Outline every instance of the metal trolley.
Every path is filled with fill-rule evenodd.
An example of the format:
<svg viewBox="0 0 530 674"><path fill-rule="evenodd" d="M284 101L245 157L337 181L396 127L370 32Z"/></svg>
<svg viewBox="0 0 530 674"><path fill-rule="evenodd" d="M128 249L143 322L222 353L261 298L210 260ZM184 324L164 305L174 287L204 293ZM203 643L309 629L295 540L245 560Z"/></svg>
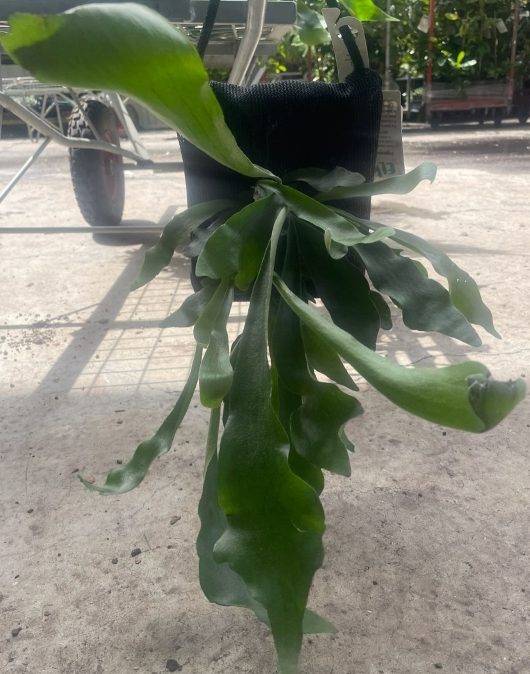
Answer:
<svg viewBox="0 0 530 674"><path fill-rule="evenodd" d="M97 226L99 232L110 231L121 222L124 204L124 170L178 171L182 169L181 162L153 162L143 144L138 131L138 105L114 92L92 92L75 90L57 85L41 84L10 62L6 54L0 54L0 137L4 109L28 125L30 136L40 144L0 193L0 204L53 140L69 149L71 177L78 205L89 226ZM230 69L229 81L238 84L249 84L259 79L264 71L257 64L258 58L272 55L283 36L290 30L296 19L296 3L290 0L224 0L220 5L205 57L205 65L211 68ZM153 8L187 33L191 40L197 41L207 10L209 0L141 0L141 4ZM7 19L13 12L54 13L65 11L79 5L92 3L67 0L42 0L36 8L34 0L3 0L0 7L0 32L9 30ZM64 106L69 106L68 122L64 123ZM130 147L122 147L122 140L127 140Z"/></svg>

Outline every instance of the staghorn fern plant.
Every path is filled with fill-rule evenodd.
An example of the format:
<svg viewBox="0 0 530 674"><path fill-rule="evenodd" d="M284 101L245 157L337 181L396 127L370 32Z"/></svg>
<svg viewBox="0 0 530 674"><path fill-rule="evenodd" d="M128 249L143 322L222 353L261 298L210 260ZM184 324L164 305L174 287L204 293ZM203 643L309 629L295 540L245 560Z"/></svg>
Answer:
<svg viewBox="0 0 530 674"><path fill-rule="evenodd" d="M115 90L139 99L213 159L252 180L252 198L241 204L220 200L195 205L175 217L146 256L135 289L152 280L203 223L229 211L218 228L206 230L198 240L196 273L203 283L163 325L192 328L197 343L189 378L174 408L153 437L139 445L129 463L110 472L103 486L85 485L104 494L121 494L141 484L153 460L168 451L198 385L201 402L210 412L203 491L199 506L201 527L197 543L201 587L210 602L249 608L272 629L281 674L295 674L304 632L333 632L331 624L305 607L312 580L323 559L324 512L319 497L324 485L323 470L349 476L351 443L344 431L345 424L364 410L353 394L358 389L345 367L344 360L382 394L404 410L435 423L467 431L484 432L499 423L526 394L523 381L495 382L485 366L474 361L438 368L405 368L375 353L378 331L393 327L387 299L401 310L406 327L416 330L437 331L475 346L481 343L472 323L498 335L475 282L444 254L415 235L353 216L326 204L333 200L387 193L408 193L423 179L434 180L436 169L425 163L404 176L372 184L340 167L330 172L309 168L281 179L251 162L238 146L225 121L197 53L186 37L154 12L138 4L88 5L58 16L15 15L2 44L15 60L42 79L80 87ZM230 349L226 326L235 292L252 290L244 329ZM405 255L407 251L422 255L448 283L448 289L426 275L424 269ZM320 296L331 317L326 317L311 301Z"/></svg>

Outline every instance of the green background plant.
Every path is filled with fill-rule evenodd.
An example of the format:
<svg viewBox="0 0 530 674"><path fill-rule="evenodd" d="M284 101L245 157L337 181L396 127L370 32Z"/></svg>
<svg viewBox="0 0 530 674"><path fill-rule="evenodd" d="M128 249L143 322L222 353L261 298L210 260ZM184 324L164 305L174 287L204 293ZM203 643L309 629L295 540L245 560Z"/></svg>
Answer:
<svg viewBox="0 0 530 674"><path fill-rule="evenodd" d="M455 83L460 86L466 81L506 79L510 66L513 7L512 0L437 0L433 68L433 80ZM317 22L313 15L318 15L326 5L325 0L307 0L299 5L298 27L281 44L278 56L270 62L271 72L300 71L311 79L332 80L335 75L335 66L328 38L318 39L319 31L311 32L308 24ZM424 77L428 59L428 36L417 28L422 16L429 16L429 0L392 0L391 15L396 19L391 28L391 59L392 75L395 79L406 76ZM372 68L383 74L385 66L385 22L372 21L364 25ZM516 65L516 79L521 81L530 77L530 18L522 17L520 24ZM364 20L367 16L357 4L350 2L342 5ZM496 27L497 19L503 19L508 32L501 34ZM521 13L530 9L529 0L521 0ZM378 5L386 10L386 2L378 0ZM305 41L306 34L313 38ZM312 11L309 18L306 10ZM300 6L307 8L300 12Z"/></svg>

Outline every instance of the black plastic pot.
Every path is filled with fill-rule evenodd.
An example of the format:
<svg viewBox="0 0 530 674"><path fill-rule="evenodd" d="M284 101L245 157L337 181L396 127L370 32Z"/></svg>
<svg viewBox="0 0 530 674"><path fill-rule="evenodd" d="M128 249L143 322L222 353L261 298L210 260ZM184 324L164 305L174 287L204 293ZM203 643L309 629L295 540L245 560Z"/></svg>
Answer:
<svg viewBox="0 0 530 674"><path fill-rule="evenodd" d="M360 173L369 181L373 179L382 106L382 90L380 76L367 69L361 69L350 76L344 83L334 84L288 80L245 88L230 84L211 82L212 87L224 112L226 122L241 148L253 162L268 169L282 179L290 172L298 169L314 167L330 170L338 166ZM215 199L251 199L254 180L246 178L219 164L183 138L180 142L184 167L187 192L188 206ZM370 198L342 200L333 204L359 217L368 218L370 214ZM196 289L202 286L192 270L192 283ZM246 295L237 299L248 299Z"/></svg>

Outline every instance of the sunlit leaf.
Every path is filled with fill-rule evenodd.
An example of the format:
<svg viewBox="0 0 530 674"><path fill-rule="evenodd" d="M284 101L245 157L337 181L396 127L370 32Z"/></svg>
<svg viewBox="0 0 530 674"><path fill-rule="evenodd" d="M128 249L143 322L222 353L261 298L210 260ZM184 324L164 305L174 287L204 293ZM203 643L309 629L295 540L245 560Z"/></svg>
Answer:
<svg viewBox="0 0 530 674"><path fill-rule="evenodd" d="M197 346L188 379L173 410L165 420L152 438L143 442L138 446L129 462L124 465L114 469L108 474L104 485L100 486L94 484L81 477L80 479L87 488L105 495L114 494L122 494L131 490L140 484L145 477L151 464L155 459L169 451L172 445L175 434L184 418L193 396L197 383L202 356L202 349Z"/></svg>
<svg viewBox="0 0 530 674"><path fill-rule="evenodd" d="M339 0L340 4L351 14L362 21L397 21L398 19L392 17L382 10L371 0Z"/></svg>
<svg viewBox="0 0 530 674"><path fill-rule="evenodd" d="M92 90L115 91L132 96L146 105L162 119L202 150L224 165L244 175L252 177L271 177L270 172L254 165L240 149L225 122L221 108L208 83L208 76L196 50L183 32L150 8L132 3L83 5L60 15L43 16L16 14L10 18L11 32L2 37L2 45L14 60L43 81Z"/></svg>
<svg viewBox="0 0 530 674"><path fill-rule="evenodd" d="M222 200L209 201L191 207L173 217L170 222L166 225L158 242L146 252L142 268L132 287L133 291L146 284L154 278L170 263L177 248L188 243L191 233L201 225L219 212L232 206L234 202Z"/></svg>
<svg viewBox="0 0 530 674"><path fill-rule="evenodd" d="M468 361L440 368L419 368L403 367L373 352L322 316L318 310L297 298L277 276L274 282L282 297L308 327L317 332L377 390L398 406L415 415L441 425L474 432L481 432L494 428L524 397L526 388L523 379L501 383L490 379L490 371L479 362Z"/></svg>

